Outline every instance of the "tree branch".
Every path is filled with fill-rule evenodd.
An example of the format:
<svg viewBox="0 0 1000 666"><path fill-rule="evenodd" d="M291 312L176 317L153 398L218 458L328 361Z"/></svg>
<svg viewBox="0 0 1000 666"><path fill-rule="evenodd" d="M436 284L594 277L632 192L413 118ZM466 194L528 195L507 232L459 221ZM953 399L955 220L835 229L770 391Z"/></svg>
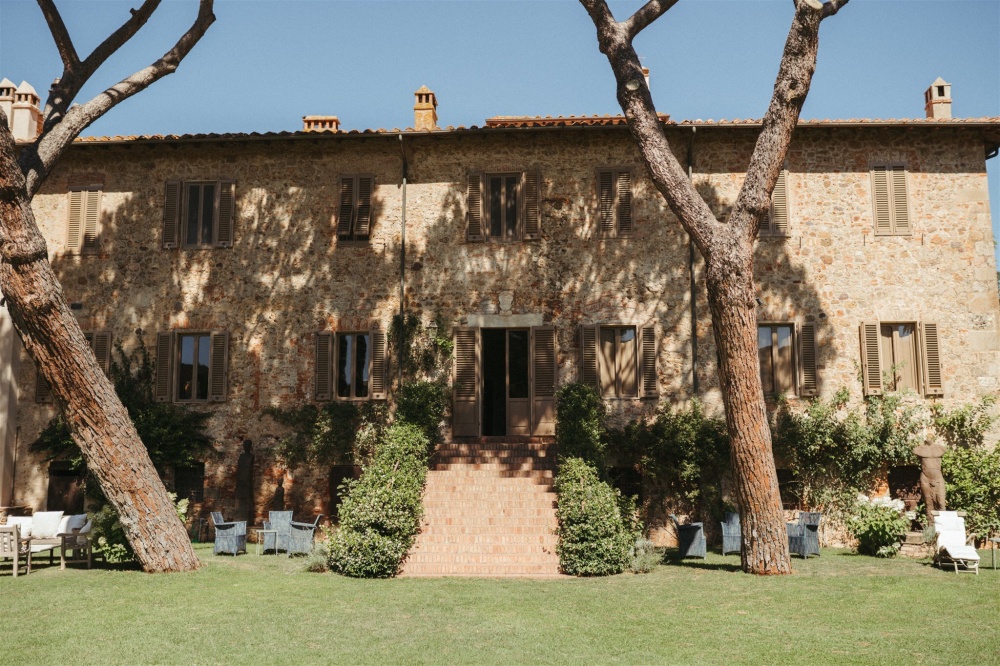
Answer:
<svg viewBox="0 0 1000 666"><path fill-rule="evenodd" d="M107 59L128 41L142 28L159 5L161 0L145 0L138 10L130 10L131 16L126 22L100 44L94 50L83 62L83 74L89 78Z"/></svg>
<svg viewBox="0 0 1000 666"><path fill-rule="evenodd" d="M53 165L72 142L83 130L119 103L143 90L156 81L174 72L178 66L204 34L215 19L213 12L213 0L200 0L199 12L193 24L171 49L151 65L129 76L82 105L74 107L65 113L59 122L45 127L43 132L33 144L22 151L19 164L26 179L28 196L32 198L48 174ZM77 89L90 77L91 72L79 79ZM83 63L82 70L86 71L87 65L101 47ZM154 10L159 0L149 0L142 6L153 5ZM101 63L110 53L97 58ZM110 42L111 36L102 46ZM126 26L115 33L121 33Z"/></svg>
<svg viewBox="0 0 1000 666"><path fill-rule="evenodd" d="M65 72L73 71L80 63L75 47L58 10L55 6L53 0L36 0L44 16L63 63Z"/></svg>
<svg viewBox="0 0 1000 666"><path fill-rule="evenodd" d="M824 4L822 18L824 19L830 16L832 16L839 12L850 0L826 0L828 1Z"/></svg>
<svg viewBox="0 0 1000 666"><path fill-rule="evenodd" d="M679 0L649 0L645 5L638 10L628 19L622 23L624 30L628 34L630 42L640 32L676 4Z"/></svg>

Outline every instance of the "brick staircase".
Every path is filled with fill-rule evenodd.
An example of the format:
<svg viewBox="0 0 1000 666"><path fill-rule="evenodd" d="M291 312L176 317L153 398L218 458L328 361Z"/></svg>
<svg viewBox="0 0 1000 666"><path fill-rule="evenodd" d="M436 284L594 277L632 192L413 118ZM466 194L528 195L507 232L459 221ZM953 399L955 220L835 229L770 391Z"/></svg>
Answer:
<svg viewBox="0 0 1000 666"><path fill-rule="evenodd" d="M553 447L546 438L503 438L485 437L449 442L439 446L432 460L424 494L424 515L421 532L404 565L403 576L555 576L559 574L556 546L555 496L552 486L555 463Z"/></svg>

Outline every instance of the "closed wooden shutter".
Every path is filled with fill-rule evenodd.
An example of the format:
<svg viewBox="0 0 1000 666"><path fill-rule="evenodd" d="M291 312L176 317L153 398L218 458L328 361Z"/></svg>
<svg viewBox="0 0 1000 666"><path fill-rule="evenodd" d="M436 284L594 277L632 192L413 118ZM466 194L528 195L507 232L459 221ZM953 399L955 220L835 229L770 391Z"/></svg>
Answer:
<svg viewBox="0 0 1000 666"><path fill-rule="evenodd" d="M484 241L482 199L483 179L482 174L472 174L468 178L467 213L467 240L472 241Z"/></svg>
<svg viewBox="0 0 1000 666"><path fill-rule="evenodd" d="M480 435L479 394L480 354L480 337L478 328L462 328L455 329L453 399L453 435L463 437L470 436L475 437Z"/></svg>
<svg viewBox="0 0 1000 666"><path fill-rule="evenodd" d="M372 329L370 333L372 348L371 391L371 400L385 400L387 396L387 369L386 346L386 336L385 331L378 329Z"/></svg>
<svg viewBox="0 0 1000 666"><path fill-rule="evenodd" d="M619 171L617 174L617 234L620 236L627 236L631 234L633 226L632 215L632 194L631 171Z"/></svg>
<svg viewBox="0 0 1000 666"><path fill-rule="evenodd" d="M881 395L883 391L883 385L881 368L880 335L880 325L877 321L861 324L860 333L863 391L865 395Z"/></svg>
<svg viewBox="0 0 1000 666"><path fill-rule="evenodd" d="M908 197L906 179L906 169L901 165L894 165L891 170L892 203L893 221L893 233L897 235L909 235L911 232L908 207Z"/></svg>
<svg viewBox="0 0 1000 666"><path fill-rule="evenodd" d="M98 189L92 189L84 192L85 196L85 211L83 230L83 237L81 251L83 253L92 254L97 252L99 248L100 216L101 202L101 191Z"/></svg>
<svg viewBox="0 0 1000 666"><path fill-rule="evenodd" d="M229 337L228 332L222 331L211 332L211 347L209 365L209 387L208 402L223 402L227 399L228 379L228 357Z"/></svg>
<svg viewBox="0 0 1000 666"><path fill-rule="evenodd" d="M315 374L315 400L331 400L332 385L333 333L316 333Z"/></svg>
<svg viewBox="0 0 1000 666"><path fill-rule="evenodd" d="M112 340L110 331L98 331L88 335L88 339L99 365L106 374L110 373L111 351L111 344Z"/></svg>
<svg viewBox="0 0 1000 666"><path fill-rule="evenodd" d="M600 377L598 363L598 344L599 326L583 326L581 329L581 359L582 363L581 374L583 383L598 389L600 388Z"/></svg>
<svg viewBox="0 0 1000 666"><path fill-rule="evenodd" d="M657 354L656 333L654 325L647 325L640 328L641 380L641 397L648 398L654 398L658 396Z"/></svg>
<svg viewBox="0 0 1000 666"><path fill-rule="evenodd" d="M235 183L231 180L223 180L218 183L219 198L218 203L217 246L224 247L231 247L233 243L235 208Z"/></svg>
<svg viewBox="0 0 1000 666"><path fill-rule="evenodd" d="M52 403L52 394L51 387L38 368L36 366L35 381L35 403Z"/></svg>
<svg viewBox="0 0 1000 666"><path fill-rule="evenodd" d="M532 405L531 434L537 436L555 435L555 403L557 363L555 345L555 329L549 326L531 328L532 380Z"/></svg>
<svg viewBox="0 0 1000 666"><path fill-rule="evenodd" d="M357 208L353 234L354 240L367 240L369 236L372 218L372 197L374 185L374 176L357 176Z"/></svg>
<svg viewBox="0 0 1000 666"><path fill-rule="evenodd" d="M772 193L770 215L770 223L767 233L768 235L783 236L788 236L789 218L788 196L787 181L787 171L783 169L780 173L774 189Z"/></svg>
<svg viewBox="0 0 1000 666"><path fill-rule="evenodd" d="M341 177L340 182L340 200L338 209L337 228L337 233L340 238L350 239L352 235L354 208L354 195L355 177Z"/></svg>
<svg viewBox="0 0 1000 666"><path fill-rule="evenodd" d="M167 402L171 400L173 345L173 333L157 333L155 356L154 399L158 402Z"/></svg>
<svg viewBox="0 0 1000 666"><path fill-rule="evenodd" d="M614 237L615 230L614 209L615 193L614 170L599 170L598 175L598 226L599 234L603 237Z"/></svg>
<svg viewBox="0 0 1000 666"><path fill-rule="evenodd" d="M872 180L875 220L875 232L877 236L890 235L909 235L911 231L908 202L906 167L900 163L891 165L875 165L872 169Z"/></svg>
<svg viewBox="0 0 1000 666"><path fill-rule="evenodd" d="M810 397L818 395L817 355L816 344L816 333L814 324L804 324L799 327L799 387L798 395L802 397Z"/></svg>
<svg viewBox="0 0 1000 666"><path fill-rule="evenodd" d="M541 238L540 223L540 174L536 172L526 172L523 176L524 231L523 238L527 240L535 240Z"/></svg>
<svg viewBox="0 0 1000 666"><path fill-rule="evenodd" d="M922 323L920 327L923 385L924 396L944 396L941 368L938 325L934 323Z"/></svg>
<svg viewBox="0 0 1000 666"><path fill-rule="evenodd" d="M87 192L79 190L69 192L69 209L67 221L67 250L72 253L76 253L80 252L82 245L82 231L84 223L84 216L85 200Z"/></svg>
<svg viewBox="0 0 1000 666"><path fill-rule="evenodd" d="M162 247L166 249L172 249L178 247L179 222L181 191L182 181L172 180L165 183Z"/></svg>

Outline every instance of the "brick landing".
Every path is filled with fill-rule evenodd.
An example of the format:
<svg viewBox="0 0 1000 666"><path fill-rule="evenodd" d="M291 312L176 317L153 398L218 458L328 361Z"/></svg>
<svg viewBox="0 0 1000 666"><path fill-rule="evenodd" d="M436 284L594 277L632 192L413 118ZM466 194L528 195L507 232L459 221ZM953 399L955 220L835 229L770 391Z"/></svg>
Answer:
<svg viewBox="0 0 1000 666"><path fill-rule="evenodd" d="M556 538L555 495L551 488L555 464L551 445L536 438L477 438L442 444L434 454L425 489L422 530L404 565L402 576L559 576Z"/></svg>

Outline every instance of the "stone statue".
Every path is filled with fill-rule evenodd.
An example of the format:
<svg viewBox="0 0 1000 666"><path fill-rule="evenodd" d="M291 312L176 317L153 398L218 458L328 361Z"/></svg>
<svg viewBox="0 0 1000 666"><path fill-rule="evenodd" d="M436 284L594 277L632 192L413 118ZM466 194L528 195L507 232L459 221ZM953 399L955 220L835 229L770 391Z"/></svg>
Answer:
<svg viewBox="0 0 1000 666"><path fill-rule="evenodd" d="M921 461L920 485L923 497L926 506L928 526L932 526L934 522L934 512L946 510L945 483L942 473L941 462L947 447L934 442L933 438L928 437L923 445L914 448L914 452Z"/></svg>
<svg viewBox="0 0 1000 666"><path fill-rule="evenodd" d="M246 520L248 524L253 524L254 520L253 477L254 462L255 458L252 452L252 441L246 438L243 442L244 450L238 460L236 478L236 492L238 520Z"/></svg>
<svg viewBox="0 0 1000 666"><path fill-rule="evenodd" d="M285 506L284 497L285 491L283 487L284 476L278 478L278 484L273 497L270 508L271 511L285 511Z"/></svg>

